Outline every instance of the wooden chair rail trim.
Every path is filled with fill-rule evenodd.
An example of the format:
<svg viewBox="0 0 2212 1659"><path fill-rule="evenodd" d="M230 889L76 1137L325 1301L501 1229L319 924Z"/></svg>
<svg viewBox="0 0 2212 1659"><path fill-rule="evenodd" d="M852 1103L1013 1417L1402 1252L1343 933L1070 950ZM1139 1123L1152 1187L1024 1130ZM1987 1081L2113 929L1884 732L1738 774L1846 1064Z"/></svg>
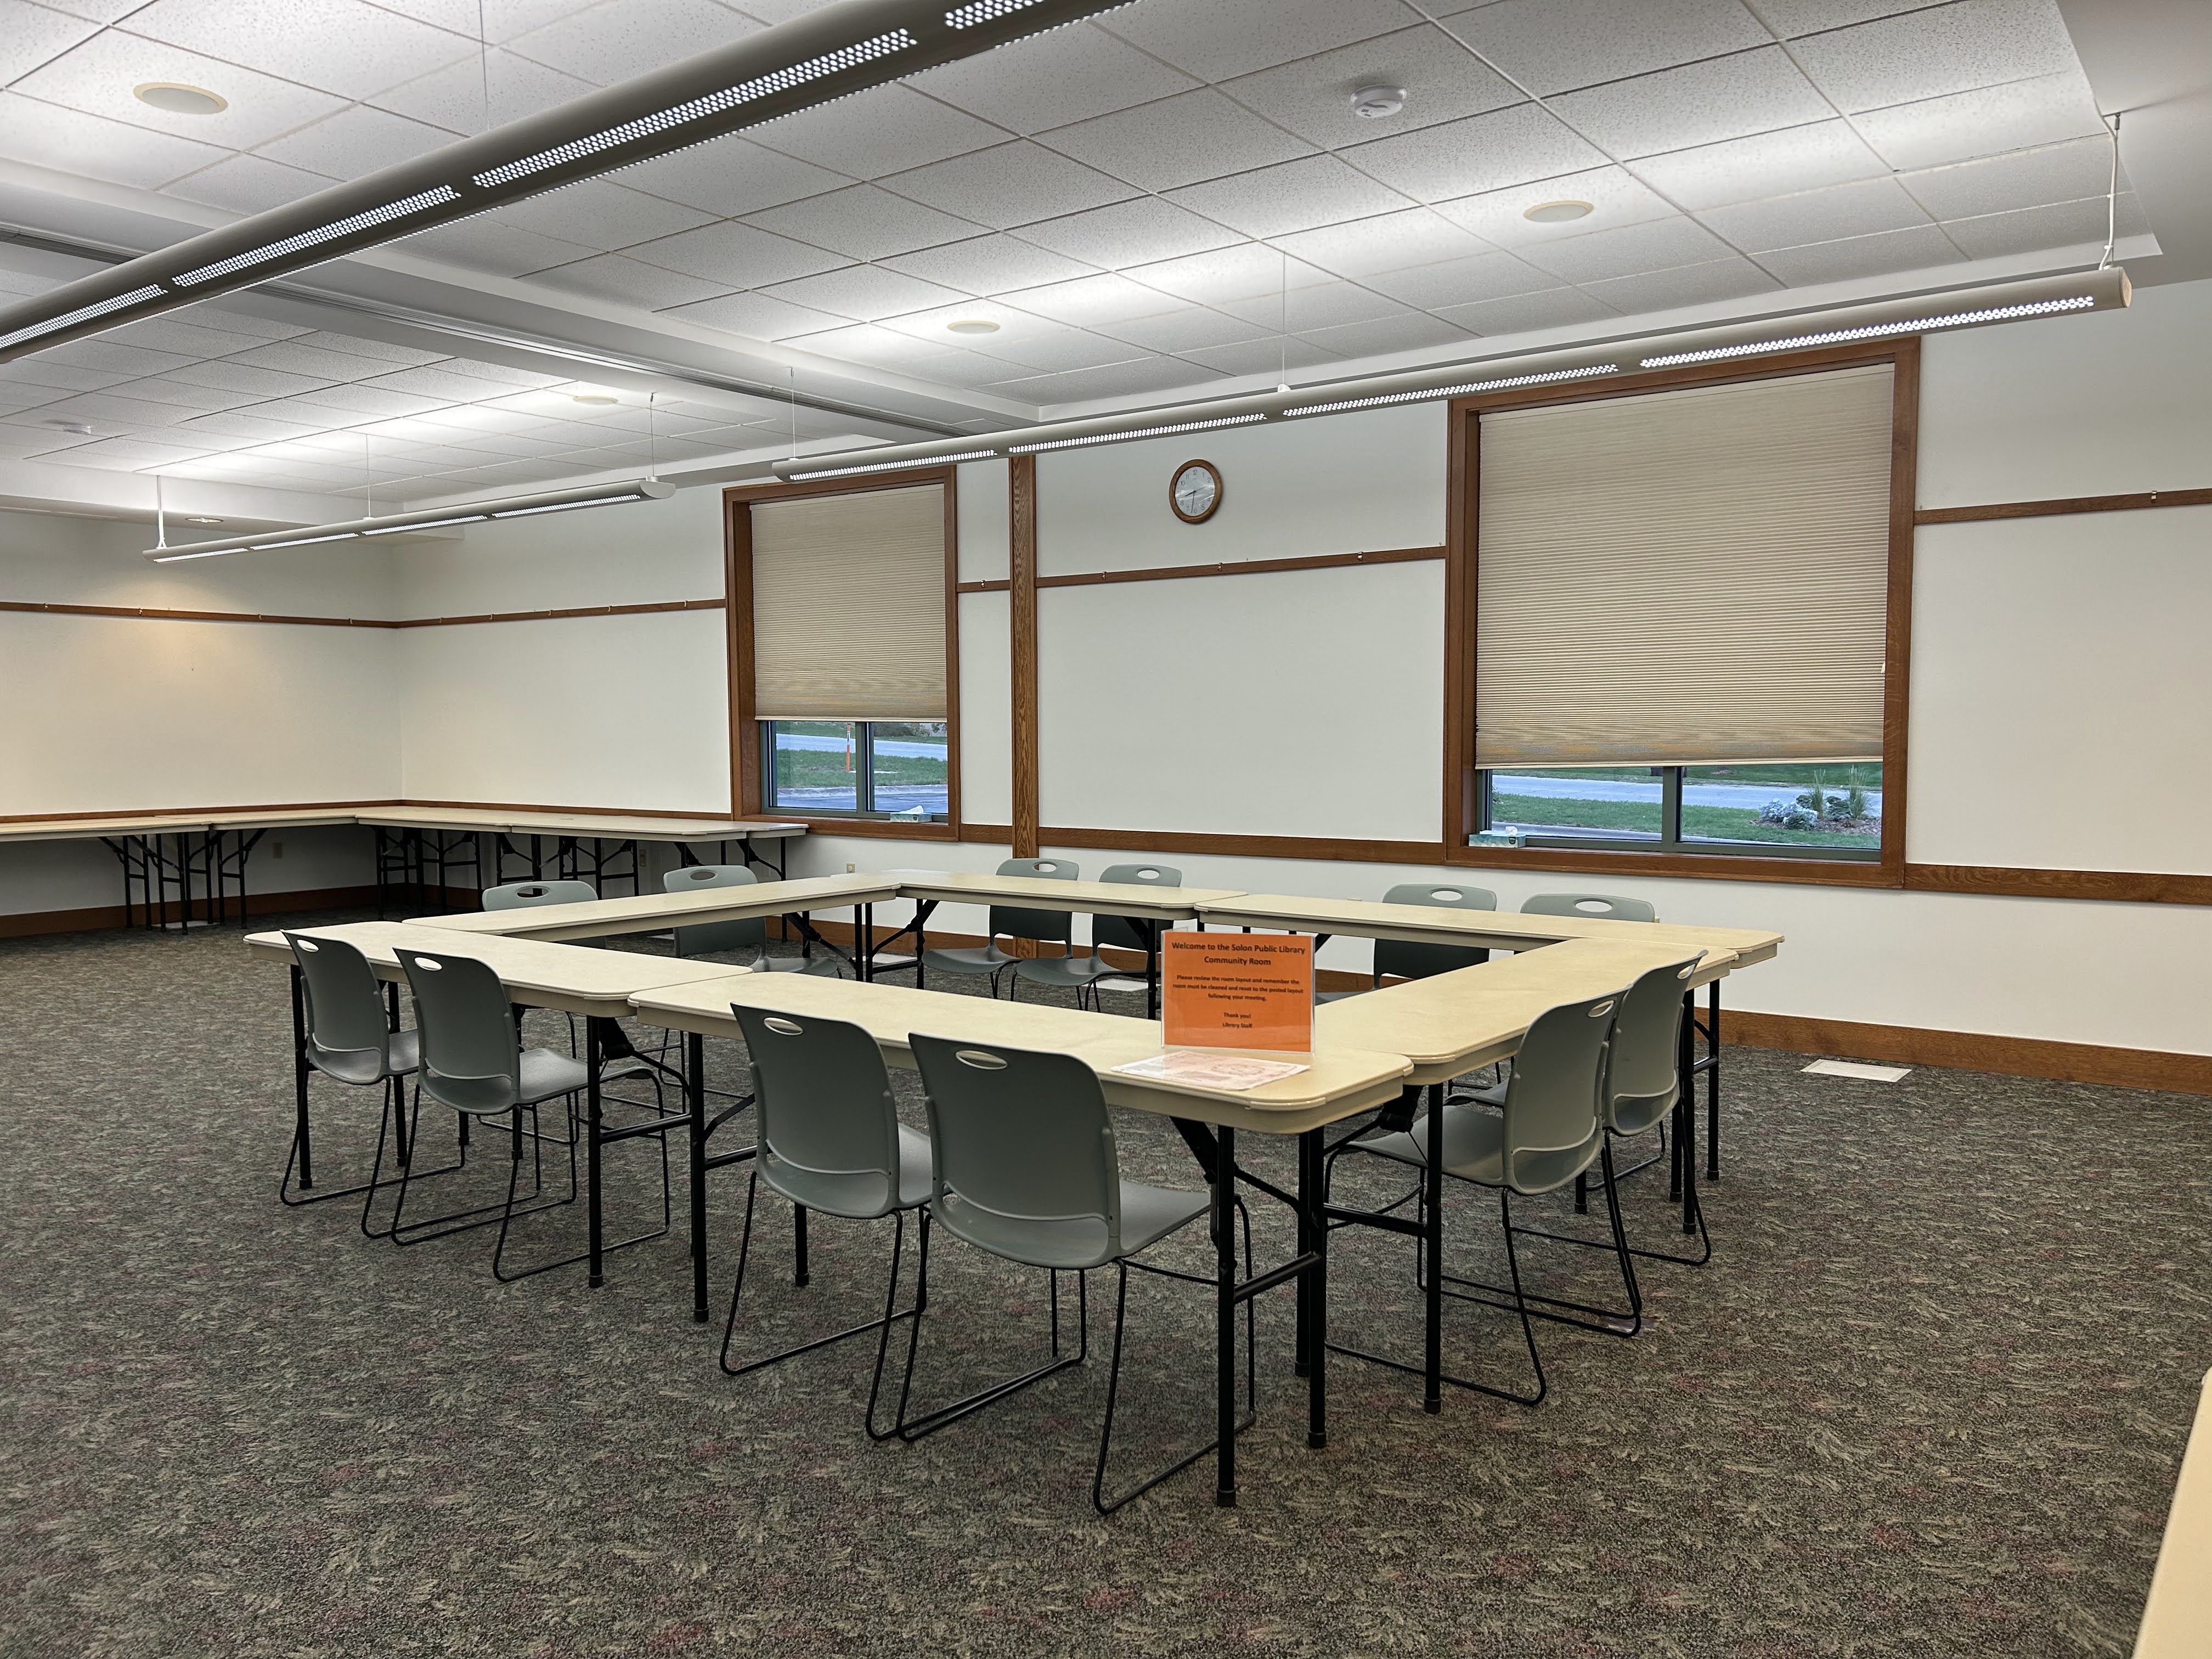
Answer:
<svg viewBox="0 0 2212 1659"><path fill-rule="evenodd" d="M1274 559L1232 561L1192 566L1136 568L1131 569L1036 577L1035 585L1038 589L1133 582L1242 575L1443 559L1446 550L1438 546L1361 551ZM959 583L957 590L963 594L1010 592L1009 580L987 580Z"/></svg>
<svg viewBox="0 0 2212 1659"><path fill-rule="evenodd" d="M372 619L331 617L13 601L0 601L0 611L143 619L394 629L723 610L726 601L715 599L410 619Z"/></svg>
<svg viewBox="0 0 2212 1659"><path fill-rule="evenodd" d="M1914 520L1917 526L2183 507L2212 505L2212 487L2076 498L2059 498L1917 509Z"/></svg>
<svg viewBox="0 0 2212 1659"><path fill-rule="evenodd" d="M720 823L740 821L722 810L693 811L484 801L392 798L373 800L265 803L176 808L121 809L53 813L0 814L0 823L68 823L87 819L137 818L149 822L172 817L187 828L214 817L252 812L280 813L365 811L390 807L417 807L542 813L549 815L659 818ZM805 821L790 816L753 819L763 823L794 823Z"/></svg>

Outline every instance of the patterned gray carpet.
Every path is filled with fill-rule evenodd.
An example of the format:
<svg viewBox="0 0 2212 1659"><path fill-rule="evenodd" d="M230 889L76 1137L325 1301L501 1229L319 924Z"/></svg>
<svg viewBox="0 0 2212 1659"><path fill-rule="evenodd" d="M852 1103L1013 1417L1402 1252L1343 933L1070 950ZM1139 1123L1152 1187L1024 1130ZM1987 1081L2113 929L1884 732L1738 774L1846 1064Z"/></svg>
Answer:
<svg viewBox="0 0 2212 1659"><path fill-rule="evenodd" d="M6 1312L0 1389L0 1653L10 1659L343 1659L390 1655L2118 1655L2130 1644L2196 1389L2212 1353L2205 1219L2212 1110L2201 1100L1921 1069L1897 1086L1800 1075L1796 1056L1730 1050L1726 1180L1710 1194L1715 1264L1647 1268L1650 1329L1635 1341L1544 1331L1553 1397L1533 1412L1459 1393L1425 1417L1413 1379L1338 1360L1330 1449L1305 1450L1285 1291L1261 1307L1261 1418L1243 1440L1243 1506L1218 1512L1196 1470L1102 1522L1086 1500L1110 1328L1110 1274L1093 1285L1092 1362L913 1447L871 1445L860 1431L872 1352L851 1343L738 1382L715 1369L720 1329L690 1322L679 1167L676 1231L617 1256L598 1292L574 1269L497 1286L482 1231L403 1250L362 1237L350 1203L288 1212L274 1200L289 1126L289 1020L282 973L247 960L233 934L165 938L109 933L0 944L1 1075L11 1156L0 1231ZM1043 1343L1044 1285L939 1239L919 1389L933 1398L1032 1360ZM1206 1434L1208 1312L1194 1288L1154 1280L1133 1291L1126 1473ZM763 1203L759 1343L830 1330L879 1295L887 1229L817 1223L815 1288L789 1288L787 1211ZM1343 1236L1334 1275L1339 1339L1418 1352L1417 1304L1403 1241ZM374 1101L324 1085L320 1160L326 1185L366 1166ZM1453 1366L1516 1382L1517 1328L1469 1310L1451 1326ZM613 1152L613 1226L658 1219L659 1167L649 1140ZM1131 1172L1196 1186L1190 1158L1163 1123L1119 1123ZM1547 1245L1527 1258L1534 1281L1602 1294L1606 1257ZM745 1184L739 1169L715 1177L715 1295L726 1297ZM1498 1267L1492 1212L1470 1201L1454 1213L1468 1271ZM436 1189L455 1204L498 1195L505 1165L482 1155ZM1668 1237L1654 1171L1631 1181L1630 1225L1648 1243ZM527 1223L519 1248L548 1256L576 1247L574 1207ZM1285 1248L1287 1227L1255 1206L1262 1256ZM1287 1148L1251 1147L1255 1168L1287 1179ZM718 1084L741 1084L741 1054L714 1054ZM1198 1266L1195 1235L1165 1259Z"/></svg>

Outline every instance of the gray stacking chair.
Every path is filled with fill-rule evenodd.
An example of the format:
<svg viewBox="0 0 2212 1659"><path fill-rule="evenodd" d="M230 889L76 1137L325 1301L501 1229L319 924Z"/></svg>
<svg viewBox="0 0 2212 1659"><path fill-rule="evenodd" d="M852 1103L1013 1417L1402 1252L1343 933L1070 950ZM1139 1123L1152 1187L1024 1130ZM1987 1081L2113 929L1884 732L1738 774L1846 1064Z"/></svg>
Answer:
<svg viewBox="0 0 2212 1659"><path fill-rule="evenodd" d="M757 1158L749 1182L737 1273L720 1357L721 1369L738 1376L870 1331L879 1333L874 1374L864 1422L871 1437L881 1441L896 1431L876 1428L874 1419L890 1328L900 1318L920 1318L926 1298L929 1200L933 1191L929 1138L896 1121L891 1087L878 1044L863 1028L846 1022L733 1006L750 1058L758 1115ZM732 1363L732 1349L744 1292L758 1186L763 1182L793 1202L799 1262L795 1280L805 1285L805 1225L808 1209L854 1221L893 1218L895 1227L886 1298L882 1317L744 1363ZM914 1307L895 1311L908 1212L918 1212L920 1267Z"/></svg>
<svg viewBox="0 0 2212 1659"><path fill-rule="evenodd" d="M1430 1170L1431 1117L1424 1111L1407 1130L1384 1130L1341 1144L1332 1152L1328 1169L1334 1175L1337 1155L1349 1151L1370 1154L1419 1169L1422 1243L1417 1278L1427 1295L1427 1368L1346 1347L1340 1352L1528 1406L1540 1402L1547 1389L1531 1318L1542 1318L1626 1337L1640 1329L1641 1298L1620 1215L1601 1100L1608 1044L1625 992L1557 1006L1539 1015L1522 1040L1511 1077L1501 1090L1497 1109L1472 1103L1448 1102L1443 1105L1441 1171ZM1613 1242L1630 1305L1626 1314L1528 1292L1522 1285L1515 1240L1532 1231L1514 1223L1511 1196L1535 1196L1566 1188L1595 1163L1602 1168ZM1442 1296L1518 1313L1535 1378L1534 1393L1511 1391L1442 1373L1438 1365ZM1442 1272L1441 1174L1497 1191L1511 1285L1499 1287Z"/></svg>
<svg viewBox="0 0 2212 1659"><path fill-rule="evenodd" d="M1093 942L1090 956L1022 959L1015 963L1016 978L1044 986L1074 989L1079 1007L1083 1007L1086 991L1092 1008L1097 1007L1097 982L1127 972L1106 961L1100 953L1102 945L1147 952L1147 939L1136 923L1124 917L1100 915L1092 916ZM1182 884L1181 870L1157 864L1126 864L1109 866L1098 878L1103 882L1172 888Z"/></svg>
<svg viewBox="0 0 2212 1659"><path fill-rule="evenodd" d="M1020 958L999 948L1000 938L1061 943L1072 956L1073 914L995 904L989 908L989 938L982 947L927 951L922 957L922 973L941 972L966 976L988 975L994 998L1006 971ZM1079 866L1068 860L1051 859L1012 859L1001 862L995 872L1001 876L1073 881L1079 877Z"/></svg>
<svg viewBox="0 0 2212 1659"><path fill-rule="evenodd" d="M465 957L403 947L397 954L414 997L422 1049L416 1107L426 1095L435 1103L477 1119L507 1117L511 1136L510 1177L492 1263L495 1277L506 1283L585 1259L583 1253L510 1273L502 1266L513 1218L574 1200L575 1097L589 1085L586 1065L549 1048L523 1047L505 988L488 963ZM526 1137L532 1142L534 1175L537 1146L542 1139L536 1109L545 1102L567 1098L569 1134L565 1142L571 1160L568 1197L515 1207ZM660 1229L604 1247L611 1251L666 1232L672 1208L665 1132L655 1136L661 1146L664 1213ZM665 1127L679 1127L688 1120L679 1115L665 1119ZM400 1200L403 1207L407 1187L404 1176Z"/></svg>
<svg viewBox="0 0 2212 1659"><path fill-rule="evenodd" d="M915 1033L908 1036L927 1091L934 1171L931 1211L935 1224L995 1256L1051 1273L1052 1356L1046 1364L915 1419L906 1415L922 1319L911 1325L897 1432L911 1442L1084 1358L1087 1352L1087 1270L1111 1264L1118 1277L1115 1335L1091 1498L1101 1514L1110 1512L1214 1450L1214 1441L1110 1499L1104 1492L1123 1342L1129 1268L1214 1289L1215 1279L1133 1259L1208 1212L1210 1193L1161 1188L1124 1179L1101 1085L1089 1065L1070 1055L970 1043ZM1059 1274L1077 1274L1079 1346L1073 1356L1059 1352ZM1238 1431L1250 1422L1255 1383L1251 1298L1246 1298L1246 1413ZM1250 1225L1239 1199L1247 1278L1250 1273Z"/></svg>
<svg viewBox="0 0 2212 1659"><path fill-rule="evenodd" d="M1379 988L1384 977L1419 979L1488 962L1488 948L1382 939L1375 942L1372 988ZM1455 883L1436 881L1396 884L1387 890L1382 902L1393 904L1426 905L1481 911L1496 910L1496 896L1493 891ZM1360 992L1320 992L1316 1000L1321 1002L1339 1000Z"/></svg>
<svg viewBox="0 0 2212 1659"><path fill-rule="evenodd" d="M580 878L525 880L487 889L481 894L482 908L486 911L591 902L599 896L592 884ZM675 1078L678 1073L656 1055L639 1054L617 1025L610 1025L602 1069L603 1082L632 1075L645 1076L653 1085L659 1100L661 1077ZM571 1055L576 1054L578 1045L574 1016L566 1017ZM603 947L604 940L587 938L564 942L587 947ZM665 1037L658 1053L665 1053L667 1044Z"/></svg>
<svg viewBox="0 0 2212 1659"><path fill-rule="evenodd" d="M579 879L534 879L502 884L483 890L481 895L482 908L487 911L541 905L555 905L597 900L599 894L590 883Z"/></svg>
<svg viewBox="0 0 2212 1659"><path fill-rule="evenodd" d="M766 926L763 919L754 918L676 927L674 931L676 954L680 957L694 957L750 949L757 953L750 966L756 971L807 973L836 977L839 966L833 957L816 958L771 957L769 953ZM664 891L673 894L757 884L757 877L746 866L689 866L666 872L663 877Z"/></svg>
<svg viewBox="0 0 2212 1659"><path fill-rule="evenodd" d="M1647 901L1632 897L1582 892L1561 892L1533 896L1521 906L1522 913L1587 917L1644 922L1657 921L1656 908Z"/></svg>
<svg viewBox="0 0 2212 1659"><path fill-rule="evenodd" d="M405 1079L417 1069L419 1054L418 1032L392 1029L396 1002L389 1012L372 968L358 948L343 940L288 932L284 935L300 969L303 1041L297 1079L297 1118L279 1193L281 1202L296 1206L365 1194L361 1225L364 1234L376 1237L368 1223L378 1190L398 1184L381 1176L386 1136L396 1137L398 1163L403 1170L411 1163L412 1146L406 1111ZM308 1080L315 1072L355 1087L379 1086L384 1098L370 1182L326 1192L313 1192ZM302 1195L294 1195L295 1173L301 1176Z"/></svg>

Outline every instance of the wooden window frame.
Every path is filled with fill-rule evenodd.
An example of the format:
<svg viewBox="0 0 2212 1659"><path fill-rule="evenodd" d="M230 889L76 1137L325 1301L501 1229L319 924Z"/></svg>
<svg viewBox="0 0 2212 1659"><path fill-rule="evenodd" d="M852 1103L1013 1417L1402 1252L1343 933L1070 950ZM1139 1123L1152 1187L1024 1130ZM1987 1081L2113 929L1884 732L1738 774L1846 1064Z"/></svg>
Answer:
<svg viewBox="0 0 2212 1659"><path fill-rule="evenodd" d="M802 823L811 831L862 837L947 842L962 840L957 592L958 589L957 467L919 468L866 477L737 485L723 489L732 817ZM752 545L750 509L755 502L857 493L938 484L943 489L948 803L944 822L921 823L769 811L763 806L761 742L756 714Z"/></svg>
<svg viewBox="0 0 2212 1659"><path fill-rule="evenodd" d="M1553 386L1528 387L1452 401L1449 406L1443 749L1444 859L1449 865L1540 872L1886 887L1905 885L1905 805L1919 371L1919 337L1897 339L1706 364ZM1479 813L1474 711L1477 672L1479 421L1485 411L1594 401L1688 386L1752 381L1885 362L1893 367L1883 722L1883 814L1878 860L1551 848L1469 846Z"/></svg>

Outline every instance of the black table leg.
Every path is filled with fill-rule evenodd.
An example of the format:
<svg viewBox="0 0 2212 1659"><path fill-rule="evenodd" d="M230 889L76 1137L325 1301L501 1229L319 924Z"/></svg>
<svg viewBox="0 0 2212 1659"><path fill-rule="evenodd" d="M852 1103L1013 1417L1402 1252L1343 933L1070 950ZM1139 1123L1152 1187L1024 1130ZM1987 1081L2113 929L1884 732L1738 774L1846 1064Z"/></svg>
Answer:
<svg viewBox="0 0 2212 1659"><path fill-rule="evenodd" d="M586 1019L587 1176L588 1284L595 1288L604 1284L603 1247L601 1032L602 1021L596 1016Z"/></svg>
<svg viewBox="0 0 2212 1659"><path fill-rule="evenodd" d="M310 1068L307 1047L302 971L295 962L290 969L290 981L295 1054L295 1138L298 1158L299 1186L303 1191L313 1188L309 1121L309 1087Z"/></svg>
<svg viewBox="0 0 2212 1659"><path fill-rule="evenodd" d="M695 1322L704 1322L708 1319L706 1177L706 1148L707 1133L702 1035L696 1033L686 1034L684 1053L684 1086L689 1123L690 1225Z"/></svg>
<svg viewBox="0 0 2212 1659"><path fill-rule="evenodd" d="M1720 1105L1719 1097L1721 1067L1721 981L1717 977L1708 987L1705 1068L1707 1081L1707 1179L1714 1181L1720 1179Z"/></svg>
<svg viewBox="0 0 2212 1659"><path fill-rule="evenodd" d="M1236 1180L1234 1129L1223 1124L1215 1129L1215 1166L1212 1173L1210 1224L1216 1251L1217 1426L1217 1507L1233 1507L1237 1503L1235 1320L1238 1286L1234 1240L1235 1218L1232 1203Z"/></svg>
<svg viewBox="0 0 2212 1659"><path fill-rule="evenodd" d="M1443 1232L1443 1085L1428 1089L1428 1131L1423 1179L1426 1224L1422 1246L1427 1267L1425 1293L1425 1413L1434 1415L1441 1413L1442 1363L1442 1237Z"/></svg>
<svg viewBox="0 0 2212 1659"><path fill-rule="evenodd" d="M1301 1348L1309 1389L1309 1447L1318 1450L1327 1444L1327 1261L1328 1230L1323 1206L1323 1131L1317 1127L1299 1136L1299 1167L1300 1229L1306 1240L1302 1247L1316 1258L1301 1276L1300 1316Z"/></svg>
<svg viewBox="0 0 2212 1659"><path fill-rule="evenodd" d="M1159 953L1162 923L1155 919L1141 922L1146 947L1146 1018L1152 1019L1159 1018L1161 993Z"/></svg>

